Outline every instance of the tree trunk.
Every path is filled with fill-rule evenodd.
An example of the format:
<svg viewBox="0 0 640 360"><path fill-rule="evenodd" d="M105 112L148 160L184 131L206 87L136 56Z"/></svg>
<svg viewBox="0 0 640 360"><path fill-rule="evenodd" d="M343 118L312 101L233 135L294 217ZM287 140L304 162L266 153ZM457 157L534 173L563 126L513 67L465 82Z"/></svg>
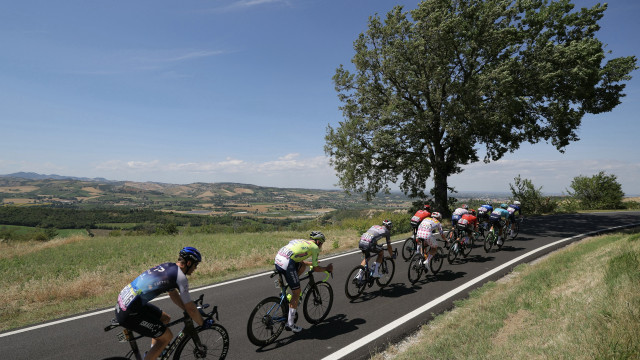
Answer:
<svg viewBox="0 0 640 360"><path fill-rule="evenodd" d="M435 205L435 211L441 212L443 219L451 216L451 212L448 207L447 188L447 177L446 172L441 169L438 169L438 165L433 168L433 176L434 184L433 193Z"/></svg>

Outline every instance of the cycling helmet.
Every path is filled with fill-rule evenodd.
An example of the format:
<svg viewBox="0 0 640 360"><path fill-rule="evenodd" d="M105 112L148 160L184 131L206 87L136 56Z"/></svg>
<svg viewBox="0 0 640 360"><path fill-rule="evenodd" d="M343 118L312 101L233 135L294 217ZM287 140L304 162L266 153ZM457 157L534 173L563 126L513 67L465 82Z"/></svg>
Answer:
<svg viewBox="0 0 640 360"><path fill-rule="evenodd" d="M442 215L438 212L433 212L432 214L432 218L437 219L435 220L440 220L442 219Z"/></svg>
<svg viewBox="0 0 640 360"><path fill-rule="evenodd" d="M179 255L181 258L187 261L197 262L198 263L202 261L202 258L200 253L196 248L192 247L185 247L180 251Z"/></svg>
<svg viewBox="0 0 640 360"><path fill-rule="evenodd" d="M516 205L520 206L521 204L521 202L516 200L516 201L513 202L514 205Z"/></svg>
<svg viewBox="0 0 640 360"><path fill-rule="evenodd" d="M388 229L390 230L392 226L392 221L390 220L384 220L382 224L384 226Z"/></svg>
<svg viewBox="0 0 640 360"><path fill-rule="evenodd" d="M476 214L475 210L473 209L469 209L469 213L475 216Z"/></svg>
<svg viewBox="0 0 640 360"><path fill-rule="evenodd" d="M469 208L467 204L463 204L462 207L463 209L468 210Z"/></svg>
<svg viewBox="0 0 640 360"><path fill-rule="evenodd" d="M320 244L324 243L326 239L323 233L319 231L312 231L310 234L310 239L315 240L315 241L320 243Z"/></svg>
<svg viewBox="0 0 640 360"><path fill-rule="evenodd" d="M430 211L431 210L431 206L428 204L424 204L424 210Z"/></svg>
<svg viewBox="0 0 640 360"><path fill-rule="evenodd" d="M501 208L506 209L508 208L508 205L504 203L503 202L500 206Z"/></svg>

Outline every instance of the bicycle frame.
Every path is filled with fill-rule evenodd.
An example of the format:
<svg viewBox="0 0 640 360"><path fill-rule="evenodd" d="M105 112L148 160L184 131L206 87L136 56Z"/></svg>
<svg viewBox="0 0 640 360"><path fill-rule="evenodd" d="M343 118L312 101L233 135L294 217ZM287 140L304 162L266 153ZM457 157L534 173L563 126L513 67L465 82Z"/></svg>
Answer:
<svg viewBox="0 0 640 360"><path fill-rule="evenodd" d="M291 296L287 291L290 287L287 283L285 286L285 282L282 277L282 274L276 271L270 276L273 277L278 275L278 279L275 280L276 286L280 288L281 291L280 296L280 301L277 305L275 304L268 310L267 314L271 314L271 312L279 307L281 307L283 302L289 303ZM309 279L309 280L300 295L298 301L301 302L305 295L314 285L316 283L313 274L313 267L311 267L306 276L300 278L300 282L304 280ZM281 317L271 318L276 322L286 322L288 319L288 313ZM332 273L324 272L328 275L322 280L319 282L326 282L331 274Z"/></svg>
<svg viewBox="0 0 640 360"><path fill-rule="evenodd" d="M160 360L168 360L185 336L190 335L198 348L202 346L198 333L189 315L184 311L184 316L165 325L167 329L181 322L185 324L185 327L172 340L163 351ZM129 342L131 349L126 355L125 357L129 358L133 355L136 360L142 360L143 358L137 344L137 340L146 337L142 335L134 335L134 332L125 328L118 335L118 340L121 342ZM210 305L207 304L202 305L204 294L202 294L196 302L200 311ZM104 329L105 332L121 326L113 319L111 324ZM217 319L217 306L215 306L211 313L202 315L206 318L216 316Z"/></svg>

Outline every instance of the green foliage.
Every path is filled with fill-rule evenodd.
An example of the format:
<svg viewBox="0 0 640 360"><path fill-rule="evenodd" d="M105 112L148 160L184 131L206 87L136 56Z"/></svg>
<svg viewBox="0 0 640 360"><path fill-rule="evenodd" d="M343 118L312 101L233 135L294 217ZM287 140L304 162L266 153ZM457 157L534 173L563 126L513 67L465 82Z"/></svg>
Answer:
<svg viewBox="0 0 640 360"><path fill-rule="evenodd" d="M341 188L371 197L388 191L390 184L398 184L402 191L412 197L424 198L428 178L433 177L434 187L431 192L439 209L447 209L447 177L462 171L462 166L484 159L485 163L500 159L505 153L515 151L524 142L549 141L561 152L570 142L578 140L576 132L585 113L600 113L612 110L619 102L631 71L637 68L635 56L605 59L603 44L595 36L607 4L574 11L571 1L458 1L424 0L408 14L398 5L382 19L376 15L369 18L368 29L354 41L353 72L340 65L333 78L345 120L336 128L328 126L325 149L338 175Z"/></svg>
<svg viewBox="0 0 640 360"><path fill-rule="evenodd" d="M573 191L567 190L568 194L578 203L581 209L617 209L624 208L623 201L624 193L622 190L621 184L617 182L617 178L614 174L608 175L601 171L597 174L590 177L580 175L574 178L570 186Z"/></svg>
<svg viewBox="0 0 640 360"><path fill-rule="evenodd" d="M519 174L514 180L515 184L509 184L513 196L513 200L517 200L521 202L522 212L528 214L540 214L551 213L557 210L558 204L555 200L550 197L543 196L541 191L542 187L536 188L530 179L522 179Z"/></svg>

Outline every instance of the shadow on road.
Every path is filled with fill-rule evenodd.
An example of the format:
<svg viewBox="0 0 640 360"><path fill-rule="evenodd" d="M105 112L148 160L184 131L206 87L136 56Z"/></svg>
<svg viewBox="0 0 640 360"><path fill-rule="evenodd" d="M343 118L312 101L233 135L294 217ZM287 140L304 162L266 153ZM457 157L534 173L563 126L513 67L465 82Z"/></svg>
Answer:
<svg viewBox="0 0 640 360"><path fill-rule="evenodd" d="M310 340L326 340L358 330L359 326L366 323L366 320L361 318L347 319L346 314L338 314L324 320L324 321L316 325L311 325L300 332L296 334L291 332L283 331L280 339L272 344L256 349L256 353L263 353L275 350L296 341L305 339Z"/></svg>

